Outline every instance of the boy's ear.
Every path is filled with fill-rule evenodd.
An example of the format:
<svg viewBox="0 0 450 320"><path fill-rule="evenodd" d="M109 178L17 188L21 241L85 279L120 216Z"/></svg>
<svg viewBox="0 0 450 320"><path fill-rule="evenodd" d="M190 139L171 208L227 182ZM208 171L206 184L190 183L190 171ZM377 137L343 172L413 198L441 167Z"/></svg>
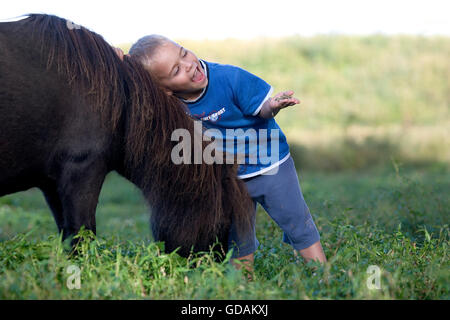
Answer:
<svg viewBox="0 0 450 320"><path fill-rule="evenodd" d="M164 88L165 93L170 96L174 95L173 94L173 91L170 90L166 88Z"/></svg>

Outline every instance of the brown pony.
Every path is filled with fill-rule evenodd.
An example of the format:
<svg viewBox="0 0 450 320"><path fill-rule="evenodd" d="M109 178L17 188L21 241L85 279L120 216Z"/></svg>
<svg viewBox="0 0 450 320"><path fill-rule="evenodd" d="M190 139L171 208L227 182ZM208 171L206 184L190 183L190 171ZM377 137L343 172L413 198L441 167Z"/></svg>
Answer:
<svg viewBox="0 0 450 320"><path fill-rule="evenodd" d="M82 226L95 232L95 212L101 187L108 172L115 170L140 188L151 208L151 227L155 241L164 241L167 252L180 247L179 253L186 257L192 250L197 251L209 250L218 238L226 252L230 223L233 218L242 233L249 229L252 205L244 184L236 177L237 165L175 164L171 161L171 151L175 144L171 139L172 132L179 128L187 129L194 137L194 120L186 112L185 106L176 98L167 95L157 86L149 73L129 56L121 62L111 47L101 36L61 18L49 15L33 14L19 21L0 24L0 196L36 187L42 190L64 239L77 233Z"/></svg>

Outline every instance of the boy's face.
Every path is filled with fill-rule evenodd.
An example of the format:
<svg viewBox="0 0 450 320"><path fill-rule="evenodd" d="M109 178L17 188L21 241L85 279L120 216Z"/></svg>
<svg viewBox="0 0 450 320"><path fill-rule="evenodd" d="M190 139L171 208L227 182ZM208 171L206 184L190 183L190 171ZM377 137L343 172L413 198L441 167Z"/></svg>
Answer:
<svg viewBox="0 0 450 320"><path fill-rule="evenodd" d="M208 84L208 80L200 62L194 53L172 42L166 42L159 47L153 57L150 66L152 72L158 79L165 88L169 94L173 94L185 99L192 99L197 97Z"/></svg>

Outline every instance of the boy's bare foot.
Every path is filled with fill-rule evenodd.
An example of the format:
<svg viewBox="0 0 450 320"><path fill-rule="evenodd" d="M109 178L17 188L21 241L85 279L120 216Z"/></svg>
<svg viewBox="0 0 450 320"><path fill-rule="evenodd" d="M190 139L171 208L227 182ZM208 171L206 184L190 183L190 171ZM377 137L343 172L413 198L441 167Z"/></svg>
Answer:
<svg viewBox="0 0 450 320"><path fill-rule="evenodd" d="M309 247L298 251L305 261L306 263L312 260L317 261L323 264L327 262L327 260L320 242L320 240ZM297 257L297 251L294 250L294 253Z"/></svg>
<svg viewBox="0 0 450 320"><path fill-rule="evenodd" d="M240 270L243 266L247 275L247 280L251 281L253 280L254 262L254 255L253 253L242 257L236 258L231 260L232 265L238 270Z"/></svg>
<svg viewBox="0 0 450 320"><path fill-rule="evenodd" d="M302 256L306 263L312 260L317 261L323 264L327 262L327 260L320 242L320 240L309 247L298 251L294 250L295 257L298 253ZM254 253L242 257L236 258L231 261L232 265L238 270L244 267L247 278L249 281L253 281L254 263Z"/></svg>

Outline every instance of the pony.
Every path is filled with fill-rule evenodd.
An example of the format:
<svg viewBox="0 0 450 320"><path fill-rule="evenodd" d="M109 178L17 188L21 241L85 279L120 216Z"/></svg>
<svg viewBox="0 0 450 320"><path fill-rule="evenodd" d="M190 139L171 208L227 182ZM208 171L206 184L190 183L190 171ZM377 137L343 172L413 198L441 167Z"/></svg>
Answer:
<svg viewBox="0 0 450 320"><path fill-rule="evenodd" d="M185 105L176 98L166 94L139 62L127 56L121 61L112 48L100 35L60 17L42 14L31 14L18 21L0 23L0 196L26 190L35 187L41 189L63 239L75 236L82 226L96 234L95 213L102 185L107 174L114 170L136 185L142 192L151 210L150 224L154 240L164 242L166 251L176 250L182 256L188 256L191 252L208 251L214 243L219 243L222 252L227 252L228 234L232 219L244 234L251 226L252 203L243 182L237 178L237 164L196 164L191 163L174 164L171 160L171 151L175 144L171 139L171 133L178 128L186 129L194 136L194 120L186 111ZM206 148L205 142L201 142L200 148Z"/></svg>

